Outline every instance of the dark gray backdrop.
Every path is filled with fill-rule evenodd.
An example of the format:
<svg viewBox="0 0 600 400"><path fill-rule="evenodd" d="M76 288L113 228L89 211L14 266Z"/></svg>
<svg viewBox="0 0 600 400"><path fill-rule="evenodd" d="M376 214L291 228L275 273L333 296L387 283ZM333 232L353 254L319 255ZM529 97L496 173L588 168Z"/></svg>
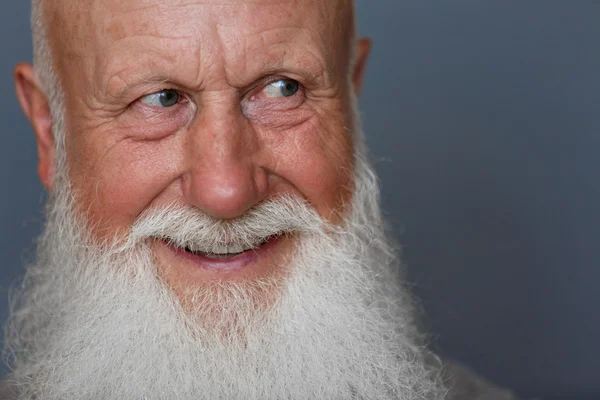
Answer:
<svg viewBox="0 0 600 400"><path fill-rule="evenodd" d="M529 395L600 398L600 382L596 378L600 357L596 342L600 329L597 313L600 257L595 243L600 237L600 184L598 180L600 136L600 2L592 0L456 0L450 1L406 0L358 0L360 31L376 40L362 99L366 130L382 179L384 208L402 244L411 279L429 317L431 329L442 352L464 362L499 383ZM2 257L0 318L6 318L6 289L21 272L22 261L31 251L31 243L41 226L40 206L44 195L36 177L36 158L33 135L14 98L11 70L16 61L30 59L29 6L25 0L3 5L0 41L4 56L0 60L0 125L3 129L0 151L0 253Z"/></svg>

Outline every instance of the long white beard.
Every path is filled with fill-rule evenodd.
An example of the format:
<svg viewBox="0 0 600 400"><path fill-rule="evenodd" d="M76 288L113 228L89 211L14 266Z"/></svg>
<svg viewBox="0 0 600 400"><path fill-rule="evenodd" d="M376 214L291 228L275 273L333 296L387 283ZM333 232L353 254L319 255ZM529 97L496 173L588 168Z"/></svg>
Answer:
<svg viewBox="0 0 600 400"><path fill-rule="evenodd" d="M428 354L416 329L410 296L398 281L398 261L385 235L378 207L378 182L359 149L355 167L355 192L352 210L341 227L327 226L311 208L295 200L268 205L270 213L257 213L255 222L270 215L266 229L295 231L298 245L285 267L288 272L283 279L267 279L245 284L212 284L188 294L193 310L182 308L182 303L164 283L147 244L149 235L177 235L181 243L202 239L187 216L191 211L179 210L173 218L182 222L174 233L171 224L160 224L167 212L153 214L136 224L125 242L100 245L93 244L81 222L73 214L70 193L64 177L57 180L59 187L49 207L47 226L39 242L37 262L28 268L22 289L17 294L7 329L6 345L13 369L10 379L19 390L19 399L385 399L442 399L446 393L435 369L427 365ZM268 306L260 307L263 293L276 293ZM273 209L280 210L280 217L273 217Z"/></svg>

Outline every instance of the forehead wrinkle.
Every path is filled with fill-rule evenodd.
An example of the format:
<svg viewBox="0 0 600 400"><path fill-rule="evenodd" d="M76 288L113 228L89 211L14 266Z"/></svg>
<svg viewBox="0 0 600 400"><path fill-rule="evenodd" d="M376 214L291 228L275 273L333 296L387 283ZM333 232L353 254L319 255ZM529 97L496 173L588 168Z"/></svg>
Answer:
<svg viewBox="0 0 600 400"><path fill-rule="evenodd" d="M214 49L204 55L209 58L223 58L225 71L234 86L242 86L247 83L248 69L257 69L257 64L261 62L267 64L268 70L283 69L285 64L290 65L294 64L307 70L305 74L310 76L314 81L315 77L323 75L325 60L317 55L323 53L326 46L323 42L325 36L320 33L318 29L301 25L301 21L297 22L299 26L274 27L267 30L243 17L239 19L233 17L234 23L216 21L216 25L204 27L206 36L214 39L206 44ZM296 48L300 48L303 53L302 57L283 57L283 55L294 54ZM246 29L239 30L240 23L252 25L246 28L257 32L248 34ZM177 46L175 42L172 46L168 44L163 48L168 48L168 52L172 53ZM255 66L248 66L248 54L252 54L251 61ZM200 47L204 42L199 39L194 46ZM206 64L206 58L197 61L202 64ZM181 57L188 56L184 52L180 52ZM200 52L193 55L199 59ZM157 43L149 42L154 48ZM278 13L266 10L267 13ZM223 63L220 61L212 64ZM157 54L161 51L159 47Z"/></svg>
<svg viewBox="0 0 600 400"><path fill-rule="evenodd" d="M275 71L294 70L303 71L303 75L315 80L324 73L326 61L321 55L322 43L315 44L306 34L307 30L302 27L277 27L266 30L261 30L247 35L240 40L239 35L229 35L222 33L231 27L221 24L218 28L220 33L219 37L224 41L222 45L224 49L237 49L233 51L225 51L221 52L225 59L230 82L235 86L243 86L249 75L256 75L258 69L265 74ZM244 45L237 45L241 41Z"/></svg>
<svg viewBox="0 0 600 400"><path fill-rule="evenodd" d="M265 30L264 24L252 20L248 21L254 32L248 33L243 38L245 45L241 51L236 52L222 53L229 59L233 59L238 56L248 59L248 54L258 54L263 53L267 55L278 53L294 53L292 46L301 49L298 54L302 53L302 57L296 57L294 62L301 67L306 69L312 81L316 81L318 77L323 77L328 70L332 70L337 68L335 57L338 53L339 43L337 36L334 41L332 33L337 33L337 27L341 25L337 19L342 15L348 15L348 10L337 10L329 6L338 2L334 0L329 2L317 2L305 0L269 2L268 7L260 13L262 17L269 14L276 20L283 21L279 25ZM240 41L237 19L235 23L222 23L218 25L221 41L229 36L229 41L235 43ZM307 10L300 10L290 7L290 3L304 5L313 5ZM280 55L277 63L281 66L285 64L285 59ZM222 34L229 29L233 31L233 35ZM233 76L241 74L238 72L232 72ZM245 4L247 10L253 6ZM260 3L264 5L261 1L252 4ZM252 43L257 36L257 41ZM237 65L232 61L231 65Z"/></svg>
<svg viewBox="0 0 600 400"><path fill-rule="evenodd" d="M90 27L98 23L98 16L108 12L108 17L103 19L108 22L108 27L104 26L104 30L120 32L114 21L120 17L125 17L129 14L142 12L146 13L153 10L160 9L159 15L172 10L174 6L182 8L201 6L217 6L221 7L234 6L247 8L252 5L257 6L279 6L290 12L290 16L300 8L316 10L321 17L325 14L334 14L343 15L345 20L352 19L347 17L352 15L352 0L329 0L324 2L320 0L281 0L277 2L270 0L232 0L228 1L218 0L207 1L197 0L170 1L167 6L163 3L145 4L148 0L132 0L128 1L114 0L107 4L107 0L60 0L48 1L42 0L45 5L52 5L51 9L43 14L51 15L54 23L48 24L50 28L55 27L70 27L70 19L75 19L79 28ZM129 26L123 28L140 28L139 24L126 24ZM153 26L160 25L156 23L157 15L152 15ZM182 21L188 15L184 11ZM149 26L143 26L141 28L147 30ZM171 24L168 28L174 28ZM338 3L342 4L341 8Z"/></svg>
<svg viewBox="0 0 600 400"><path fill-rule="evenodd" d="M99 0L59 0L54 7L61 16L58 24L51 24L67 31L58 43L63 47L62 52L88 60L108 55L104 48L97 48L93 54L89 54L90 43L96 43L102 34L112 36L108 46L113 47L124 39L131 40L144 37L158 53L167 48L172 55L178 40L189 40L193 37L199 38L194 45L199 48L205 37L210 37L205 30L215 29L216 25L204 24L182 24L187 31L175 31L178 25L171 22L190 20L189 7L218 6L218 9L207 9L213 21L226 21L219 24L218 29L231 27L235 34L229 40L234 43L244 34L244 24L247 30L259 30L264 17L253 18L259 14L240 11L240 4L246 10L256 7L266 7L260 12L271 14L273 19L286 22L288 18L307 32L305 42L311 46L302 44L302 49L305 53L304 66L316 72L312 75L322 75L322 70L332 63L320 55L337 54L340 50L335 49L342 39L339 34L341 26L349 24L347 16L352 14L352 9L338 5L352 3L345 0L334 0L325 2L312 0L285 0L274 2L268 0L206 1L186 1L170 2L168 7L163 4L151 4L147 1L108 2ZM278 50L285 53L286 47L294 43L285 36L293 37L294 26L281 27L255 33L261 36L260 42L272 54ZM248 68L247 60L251 60L250 51L254 46L245 37L245 44L214 49L219 54L202 54L211 62L217 56L231 59L237 55L243 58L245 70L233 74L239 78ZM109 14L111 18L100 18L101 12L92 12L92 8ZM195 72L197 82L202 72L201 65ZM126 22L136 12L142 16L135 15L134 23ZM90 66L86 60L85 69L96 69L98 65ZM93 7L80 7L82 1ZM79 42L79 50L73 45L75 41ZM194 50L196 57L200 58L199 50ZM171 23L163 23L163 17ZM217 35L219 39L223 40L223 35ZM206 45L214 47L214 42ZM229 23L227 17L235 23ZM226 66L232 72L228 62ZM97 76L102 71L95 71ZM66 67L63 73L68 72Z"/></svg>

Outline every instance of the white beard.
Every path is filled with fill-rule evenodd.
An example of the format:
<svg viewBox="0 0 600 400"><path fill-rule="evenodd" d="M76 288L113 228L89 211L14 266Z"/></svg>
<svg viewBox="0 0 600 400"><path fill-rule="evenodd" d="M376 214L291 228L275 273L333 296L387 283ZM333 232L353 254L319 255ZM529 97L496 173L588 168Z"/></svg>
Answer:
<svg viewBox="0 0 600 400"><path fill-rule="evenodd" d="M81 222L73 214L70 193L63 174L56 182L58 189L49 206L48 223L39 243L37 263L28 267L24 284L16 298L7 329L6 346L14 369L10 377L22 399L369 399L443 399L445 392L435 368L428 366L429 356L415 327L411 297L399 282L397 257L386 238L378 206L378 184L369 164L363 159L360 142L357 149L354 204L342 227L327 226L311 208L297 202L285 203L280 221L295 218L288 227L298 235L298 246L285 267L289 272L283 280L268 280L250 285L210 285L189 295L196 310L186 310L161 279L146 239L165 227L157 228L164 215L151 214L135 226L124 244L94 245ZM277 293L269 307L255 307L264 291ZM180 231L182 243L199 234Z"/></svg>

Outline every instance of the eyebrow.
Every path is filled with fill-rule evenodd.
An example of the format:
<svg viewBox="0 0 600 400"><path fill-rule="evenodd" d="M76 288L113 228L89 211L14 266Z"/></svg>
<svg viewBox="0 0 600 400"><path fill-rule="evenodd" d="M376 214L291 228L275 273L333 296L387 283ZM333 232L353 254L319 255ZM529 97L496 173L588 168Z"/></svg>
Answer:
<svg viewBox="0 0 600 400"><path fill-rule="evenodd" d="M178 89L183 90L190 89L191 85L178 82L174 77L161 73L141 73L134 72L130 73L118 73L112 76L108 80L104 91L109 98L115 101L129 97L128 93L135 93L136 96L141 96L146 92L152 90L156 90L158 85L162 85L161 89ZM310 69L296 66L288 68L278 66L262 70L250 79L248 83L242 86L231 86L240 89L251 86L262 79L269 76L283 76L291 74L297 75L303 78L303 84L308 87L313 87L321 85L324 79L324 72L319 73Z"/></svg>

